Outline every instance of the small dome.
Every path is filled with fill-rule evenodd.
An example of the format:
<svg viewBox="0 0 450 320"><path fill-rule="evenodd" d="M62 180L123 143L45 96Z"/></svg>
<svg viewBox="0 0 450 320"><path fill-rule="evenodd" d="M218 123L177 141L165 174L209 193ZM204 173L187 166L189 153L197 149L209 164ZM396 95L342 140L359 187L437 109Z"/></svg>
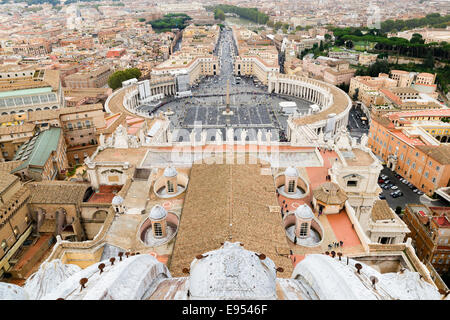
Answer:
<svg viewBox="0 0 450 320"><path fill-rule="evenodd" d="M119 205L123 203L124 199L120 196L116 195L112 200L111 204L114 205Z"/></svg>
<svg viewBox="0 0 450 320"><path fill-rule="evenodd" d="M163 175L166 177L173 177L177 176L177 170L175 168L171 167L166 167L168 168L165 168Z"/></svg>
<svg viewBox="0 0 450 320"><path fill-rule="evenodd" d="M298 218L305 220L310 220L314 218L314 215L311 209L308 205L304 204L301 204L295 211L295 216Z"/></svg>
<svg viewBox="0 0 450 320"><path fill-rule="evenodd" d="M284 173L286 175L284 176L294 177L298 177L299 175L298 171L295 167L291 166L287 168Z"/></svg>
<svg viewBox="0 0 450 320"><path fill-rule="evenodd" d="M167 215L167 211L163 207L159 205L155 205L151 210L149 214L149 219L152 220L160 220L166 217Z"/></svg>
<svg viewBox="0 0 450 320"><path fill-rule="evenodd" d="M192 297L198 299L276 299L276 268L274 263L270 258L266 257L262 260L253 252L245 249L238 243L225 242L222 248L205 253L202 259L195 259L191 264L189 280L189 289Z"/></svg>

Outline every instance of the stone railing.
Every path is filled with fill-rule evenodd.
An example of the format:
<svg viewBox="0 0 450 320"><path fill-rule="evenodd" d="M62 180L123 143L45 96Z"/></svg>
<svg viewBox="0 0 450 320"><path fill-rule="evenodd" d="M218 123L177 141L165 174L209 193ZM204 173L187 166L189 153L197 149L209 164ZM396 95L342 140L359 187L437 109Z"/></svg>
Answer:
<svg viewBox="0 0 450 320"><path fill-rule="evenodd" d="M356 217L355 212L353 208L350 204L348 200L346 201L345 202L345 208L347 215L349 218L355 231L358 236L363 247L365 252L369 252L370 250L369 245L371 242L367 235L365 233Z"/></svg>

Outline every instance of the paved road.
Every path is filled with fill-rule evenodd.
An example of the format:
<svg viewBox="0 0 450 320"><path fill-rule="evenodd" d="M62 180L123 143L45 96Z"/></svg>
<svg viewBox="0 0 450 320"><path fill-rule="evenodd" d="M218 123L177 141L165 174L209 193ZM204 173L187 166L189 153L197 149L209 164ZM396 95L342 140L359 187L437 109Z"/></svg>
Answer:
<svg viewBox="0 0 450 320"><path fill-rule="evenodd" d="M361 110L361 108L357 107L352 107L350 111L349 116L348 128L351 136L360 139L363 134L368 134L369 128L368 120L367 119L364 123L361 118L366 116Z"/></svg>

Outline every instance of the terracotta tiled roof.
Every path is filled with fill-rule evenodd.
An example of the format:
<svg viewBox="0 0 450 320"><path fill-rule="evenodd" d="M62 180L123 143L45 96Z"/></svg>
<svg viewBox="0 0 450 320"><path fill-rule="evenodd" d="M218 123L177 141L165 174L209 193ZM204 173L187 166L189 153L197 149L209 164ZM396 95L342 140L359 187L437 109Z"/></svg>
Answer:
<svg viewBox="0 0 450 320"><path fill-rule="evenodd" d="M330 182L326 182L313 191L313 196L318 200L324 203L331 205L342 205L348 198L346 194L337 184Z"/></svg>
<svg viewBox="0 0 450 320"><path fill-rule="evenodd" d="M386 200L378 200L374 202L374 203L371 214L372 218L373 221L386 220L393 219L394 215L388 204Z"/></svg>
<svg viewBox="0 0 450 320"><path fill-rule="evenodd" d="M450 145L431 146L423 145L418 145L417 148L441 164L446 165L450 164Z"/></svg>
<svg viewBox="0 0 450 320"><path fill-rule="evenodd" d="M181 276L183 267L189 267L195 255L218 249L224 241L238 241L243 243L246 249L257 252L262 252L285 270L281 277L288 277L292 270L292 265L289 259L282 257L277 253L288 253L289 248L282 223L280 212L270 212L269 206L278 206L272 175L261 175L260 166L256 164L238 165L217 164L213 165L201 164L194 164L191 170L190 180L181 217L179 229L170 265L170 272L175 276ZM228 239L230 234L233 239Z"/></svg>
<svg viewBox="0 0 450 320"><path fill-rule="evenodd" d="M30 190L32 195L30 203L43 204L74 204L81 203L84 195L86 191L90 185L87 183L76 183L64 181L48 181L44 182L38 182L26 184L26 187Z"/></svg>

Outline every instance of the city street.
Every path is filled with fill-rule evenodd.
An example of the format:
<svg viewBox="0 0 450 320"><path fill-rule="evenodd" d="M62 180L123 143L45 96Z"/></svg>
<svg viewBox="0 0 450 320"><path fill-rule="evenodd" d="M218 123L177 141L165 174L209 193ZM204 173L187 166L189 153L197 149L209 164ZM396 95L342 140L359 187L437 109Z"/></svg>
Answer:
<svg viewBox="0 0 450 320"><path fill-rule="evenodd" d="M350 110L349 115L348 128L351 136L360 139L363 134L368 134L369 128L370 127L366 116L362 111L360 107L357 107L353 106Z"/></svg>

